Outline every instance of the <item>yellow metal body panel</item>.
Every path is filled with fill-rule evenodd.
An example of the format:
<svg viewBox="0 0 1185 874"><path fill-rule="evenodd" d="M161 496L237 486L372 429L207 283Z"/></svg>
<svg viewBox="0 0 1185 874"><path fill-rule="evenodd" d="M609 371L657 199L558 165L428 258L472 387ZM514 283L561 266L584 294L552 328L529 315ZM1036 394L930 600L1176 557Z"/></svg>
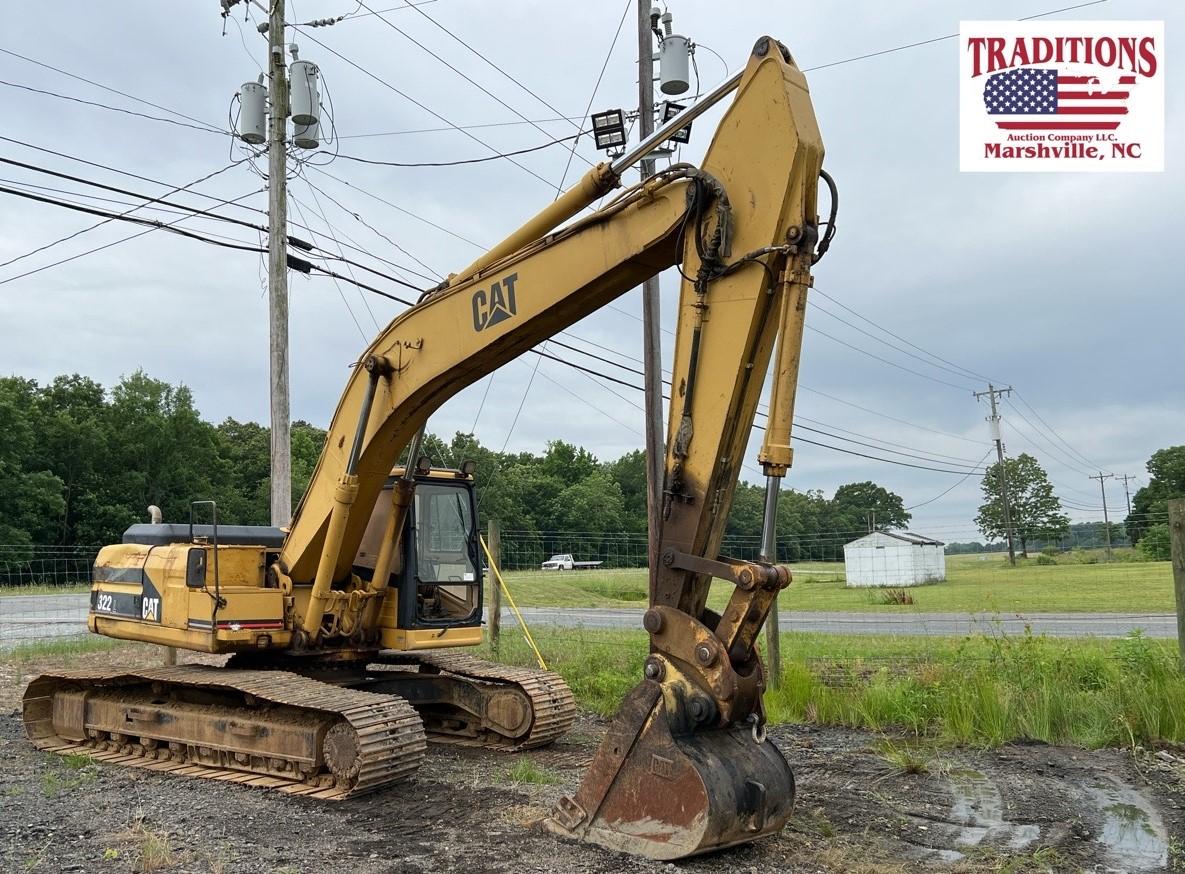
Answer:
<svg viewBox="0 0 1185 874"><path fill-rule="evenodd" d="M253 546L219 546L216 585L212 544L179 543L164 545L117 544L103 548L96 559L88 620L89 630L112 637L209 652L225 652L239 649L286 646L291 636L285 625L284 592L278 588L265 588L267 549ZM196 549L205 553L205 588L194 588L186 585L189 554ZM215 610L215 597L223 599Z"/></svg>
<svg viewBox="0 0 1185 874"><path fill-rule="evenodd" d="M464 646L476 646L483 642L483 631L481 627L462 627L438 629L417 629L407 630L383 627L381 631L381 644L385 648L403 651L409 651Z"/></svg>

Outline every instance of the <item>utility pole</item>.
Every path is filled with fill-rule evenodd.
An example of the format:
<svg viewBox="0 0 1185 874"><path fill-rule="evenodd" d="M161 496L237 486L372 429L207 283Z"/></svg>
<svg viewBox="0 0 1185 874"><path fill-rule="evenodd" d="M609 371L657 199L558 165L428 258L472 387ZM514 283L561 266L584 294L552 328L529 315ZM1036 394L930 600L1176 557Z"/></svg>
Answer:
<svg viewBox="0 0 1185 874"><path fill-rule="evenodd" d="M1000 425L1000 418L997 408L997 398L1012 391L1011 387L997 389L990 383L987 391L973 393L977 400L986 395L990 400L991 414L987 420L990 424L992 437L997 450L999 483L1002 501L1010 565L1014 567L1016 563L1007 484L1007 479Z"/></svg>
<svg viewBox="0 0 1185 874"><path fill-rule="evenodd" d="M665 439L662 410L662 380L660 297L658 277L650 277L644 281L642 289L645 415L648 527L648 546L651 595L656 581L659 532L665 459ZM653 24L650 0L638 0L637 16L638 38L638 80L640 141L645 139L653 132L654 122ZM651 158L644 158L639 164L643 181L653 175L656 162Z"/></svg>
<svg viewBox="0 0 1185 874"><path fill-rule="evenodd" d="M1123 481L1125 496L1125 501L1127 509L1127 518L1131 517L1132 513L1129 486L1129 481L1134 480L1136 476L1124 474L1119 477ZM1134 546L1135 544L1132 539L1130 531L1127 528L1127 524L1125 519L1125 533L1129 542L1129 546Z"/></svg>
<svg viewBox="0 0 1185 874"><path fill-rule="evenodd" d="M1181 669L1185 670L1185 499L1168 500L1168 511L1170 538L1170 551L1177 615L1178 644Z"/></svg>
<svg viewBox="0 0 1185 874"><path fill-rule="evenodd" d="M1104 481L1114 476L1114 474L1104 474L1101 470L1098 475L1088 477L1091 479L1099 479L1102 498L1104 517L1104 527L1106 550L1106 558L1109 563L1112 559L1112 549L1107 505Z"/></svg>
<svg viewBox="0 0 1185 874"><path fill-rule="evenodd" d="M268 129L269 268L270 436L271 441L270 494L271 523L282 528L290 523L292 514L289 370L289 307L287 281L286 126L288 111L288 88L286 72L285 0L271 0L268 32L270 87L270 113Z"/></svg>

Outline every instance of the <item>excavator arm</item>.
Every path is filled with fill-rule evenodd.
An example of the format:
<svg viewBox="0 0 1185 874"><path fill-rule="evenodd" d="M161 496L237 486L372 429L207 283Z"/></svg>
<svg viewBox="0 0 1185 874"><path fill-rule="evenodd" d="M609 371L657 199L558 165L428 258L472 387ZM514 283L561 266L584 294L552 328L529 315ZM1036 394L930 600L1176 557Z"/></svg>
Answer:
<svg viewBox="0 0 1185 874"><path fill-rule="evenodd" d="M380 598L387 574L377 571L369 585L351 577L352 563L375 503L392 468L435 410L459 391L672 265L682 271L657 556L650 556L650 606L644 621L652 641L644 681L630 694L578 793L561 804L549 826L559 832L656 858L677 858L779 831L789 815L794 779L779 751L761 741L763 671L756 649L757 635L789 572L770 563L720 559L718 550L765 378L777 346L770 419L760 457L773 493L790 464L789 440L803 307L819 237L816 194L824 154L804 76L781 44L765 36L757 43L700 168L677 164L558 231L552 229L619 184L619 165L601 165L535 219L391 322L359 359L332 420L323 453L273 569L286 589L309 587L309 598L296 601L294 647L334 646L334 612L348 608L350 591ZM704 606L713 577L735 586L730 603L719 617ZM409 497L396 488L394 520Z"/></svg>

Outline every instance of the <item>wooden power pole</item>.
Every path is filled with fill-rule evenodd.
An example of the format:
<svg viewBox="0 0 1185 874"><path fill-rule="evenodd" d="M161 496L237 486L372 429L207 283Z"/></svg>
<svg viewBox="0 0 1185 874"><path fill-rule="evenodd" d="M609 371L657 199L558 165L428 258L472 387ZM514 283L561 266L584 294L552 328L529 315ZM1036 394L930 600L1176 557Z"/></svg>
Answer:
<svg viewBox="0 0 1185 874"><path fill-rule="evenodd" d="M1000 427L1000 418L997 408L997 398L1012 391L1011 387L997 390L990 382L986 392L973 392L976 398L987 396L990 402L991 414L988 420L997 452L998 462L998 476L1001 495L1010 565L1014 567L1016 563L1013 531L1008 493L1006 467L1004 461L1004 452Z"/></svg>
<svg viewBox="0 0 1185 874"><path fill-rule="evenodd" d="M1177 616L1177 628L1180 665L1185 671L1185 499L1168 500L1168 511L1172 568Z"/></svg>
<svg viewBox="0 0 1185 874"><path fill-rule="evenodd" d="M268 128L269 267L270 431L271 448L270 485L270 512L272 525L280 527L288 526L292 516L289 362L289 307L287 281L286 131L288 111L288 91L286 71L285 0L271 0L268 35L270 84L270 114Z"/></svg>
<svg viewBox="0 0 1185 874"><path fill-rule="evenodd" d="M1125 521L1125 534L1127 538L1129 546L1134 547L1135 543L1128 527L1127 519L1130 519L1132 514L1129 482L1135 479L1133 475L1124 474L1118 477L1123 481L1127 514Z"/></svg>
<svg viewBox="0 0 1185 874"><path fill-rule="evenodd" d="M663 418L660 300L659 282L657 276L644 280L642 288L646 458L649 586L653 595L657 574L658 542L665 461L665 438ZM653 56L654 49L650 0L638 0L637 18L638 38L638 80L640 141L645 139L653 132L654 122ZM645 180L654 174L654 159L644 158L640 163L641 178Z"/></svg>
<svg viewBox="0 0 1185 874"><path fill-rule="evenodd" d="M1102 498L1104 517L1104 527L1106 551L1106 559L1109 563L1112 559L1112 549L1107 502L1106 504L1105 480L1113 477L1115 474L1104 474L1101 470L1098 475L1088 477L1099 480Z"/></svg>

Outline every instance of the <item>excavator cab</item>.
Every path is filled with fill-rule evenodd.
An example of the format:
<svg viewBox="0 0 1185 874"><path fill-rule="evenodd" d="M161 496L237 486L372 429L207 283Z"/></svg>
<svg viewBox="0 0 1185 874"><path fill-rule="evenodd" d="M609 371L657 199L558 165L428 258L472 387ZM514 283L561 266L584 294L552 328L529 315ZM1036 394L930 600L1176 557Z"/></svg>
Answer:
<svg viewBox="0 0 1185 874"><path fill-rule="evenodd" d="M473 472L425 467L414 473L414 492L403 527L396 540L396 552L388 583L389 590L380 624L406 630L480 627L482 618L482 573ZM388 479L372 515L354 563L354 572L364 580L371 580L392 509L391 493L406 473L398 467Z"/></svg>

